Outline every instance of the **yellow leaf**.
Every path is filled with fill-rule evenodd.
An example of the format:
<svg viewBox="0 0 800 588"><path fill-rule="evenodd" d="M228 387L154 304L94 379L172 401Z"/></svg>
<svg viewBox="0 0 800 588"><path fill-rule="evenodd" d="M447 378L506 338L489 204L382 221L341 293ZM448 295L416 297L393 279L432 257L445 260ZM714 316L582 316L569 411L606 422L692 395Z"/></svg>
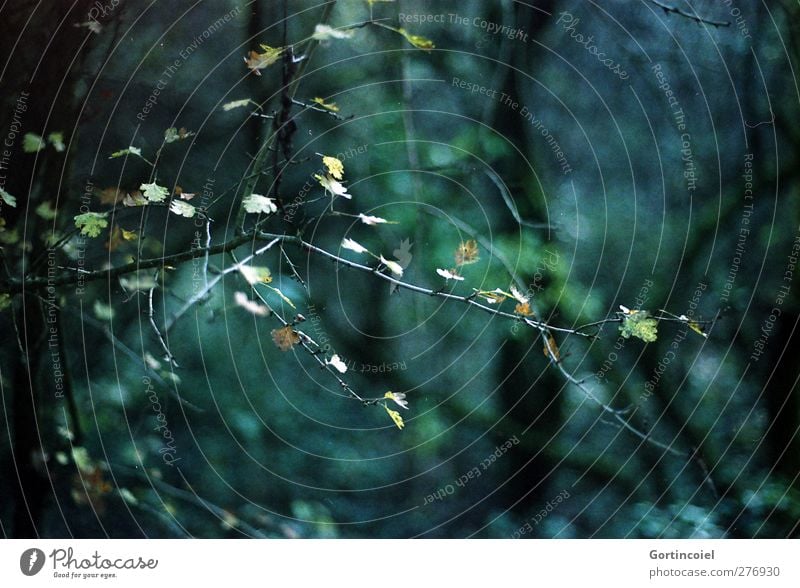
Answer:
<svg viewBox="0 0 800 588"><path fill-rule="evenodd" d="M315 103L321 107L332 112L339 112L339 108L334 102L328 103L321 97L316 97L311 100Z"/></svg>
<svg viewBox="0 0 800 588"><path fill-rule="evenodd" d="M394 422L397 427L402 430L405 425L402 416L396 411L390 409L384 405L385 409Z"/></svg>
<svg viewBox="0 0 800 588"><path fill-rule="evenodd" d="M272 280L271 273L267 267L253 266L240 266L239 271L248 283L252 285L259 283L269 284Z"/></svg>
<svg viewBox="0 0 800 588"><path fill-rule="evenodd" d="M255 51L250 51L247 57L244 58L245 63L250 70L257 75L261 75L259 70L266 68L275 63L284 51L283 47L274 48L267 45L262 44L260 45L264 53L259 53Z"/></svg>
<svg viewBox="0 0 800 588"><path fill-rule="evenodd" d="M287 351L300 342L300 337L296 331L294 331L292 327L288 325L279 329L272 330L271 333L273 340L277 347L282 351Z"/></svg>
<svg viewBox="0 0 800 588"><path fill-rule="evenodd" d="M279 290L278 288L270 286L266 286L275 292L281 299L294 309L296 308L292 301Z"/></svg>
<svg viewBox="0 0 800 588"><path fill-rule="evenodd" d="M422 50L429 51L435 48L435 44L431 40L421 36L412 34L402 28L396 29L405 39L415 47Z"/></svg>
<svg viewBox="0 0 800 588"><path fill-rule="evenodd" d="M384 398L391 400L399 406L404 409L408 410L408 401L405 400L407 394L403 393L394 393L389 391L385 393Z"/></svg>
<svg viewBox="0 0 800 588"><path fill-rule="evenodd" d="M478 246L476 240L468 240L468 241L460 243L455 252L455 261L458 266L476 263L479 259Z"/></svg>

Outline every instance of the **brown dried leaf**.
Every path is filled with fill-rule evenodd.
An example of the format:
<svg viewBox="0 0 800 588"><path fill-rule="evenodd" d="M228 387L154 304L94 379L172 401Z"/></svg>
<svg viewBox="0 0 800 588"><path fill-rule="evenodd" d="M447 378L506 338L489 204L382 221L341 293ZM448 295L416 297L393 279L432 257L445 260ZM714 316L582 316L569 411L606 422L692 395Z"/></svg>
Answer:
<svg viewBox="0 0 800 588"><path fill-rule="evenodd" d="M479 255L477 242L474 240L468 240L468 241L460 243L455 252L455 261L458 266L476 263L479 259Z"/></svg>
<svg viewBox="0 0 800 588"><path fill-rule="evenodd" d="M100 191L98 195L101 204L110 205L114 205L119 202L123 200L126 194L120 191L118 187L109 187Z"/></svg>
<svg viewBox="0 0 800 588"><path fill-rule="evenodd" d="M300 337L296 331L294 331L292 327L288 325L279 329L275 329L271 331L272 338L276 346L282 351L287 351L300 342Z"/></svg>
<svg viewBox="0 0 800 588"><path fill-rule="evenodd" d="M560 352L558 347L552 335L547 334L545 338L545 342L543 351L544 355L553 361L556 362L560 361Z"/></svg>
<svg viewBox="0 0 800 588"><path fill-rule="evenodd" d="M518 303L515 308L515 312L520 315L525 316L533 316L534 314L530 306L530 303L527 302L523 303Z"/></svg>

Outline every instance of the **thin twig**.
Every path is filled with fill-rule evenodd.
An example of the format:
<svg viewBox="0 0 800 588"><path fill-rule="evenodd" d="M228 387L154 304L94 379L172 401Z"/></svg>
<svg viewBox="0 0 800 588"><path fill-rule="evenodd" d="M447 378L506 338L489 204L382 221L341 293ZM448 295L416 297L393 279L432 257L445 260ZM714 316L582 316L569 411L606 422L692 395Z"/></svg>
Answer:
<svg viewBox="0 0 800 588"><path fill-rule="evenodd" d="M716 27L726 27L730 26L730 21L717 21L708 19L701 17L695 13L689 13L677 7L667 5L658 0L648 0L653 4L662 9L666 14L673 13L695 21L695 22L710 25Z"/></svg>
<svg viewBox="0 0 800 588"><path fill-rule="evenodd" d="M148 318L152 328L165 353L165 360L169 362L172 367L180 367L164 339L155 321L155 315L153 302L155 286L148 291Z"/></svg>
<svg viewBox="0 0 800 588"><path fill-rule="evenodd" d="M301 107L306 110L310 110L326 114L340 121L344 121L352 118L352 114L350 117L344 117L338 114L334 111L323 107L315 103L309 103L293 98L291 98L293 104Z"/></svg>

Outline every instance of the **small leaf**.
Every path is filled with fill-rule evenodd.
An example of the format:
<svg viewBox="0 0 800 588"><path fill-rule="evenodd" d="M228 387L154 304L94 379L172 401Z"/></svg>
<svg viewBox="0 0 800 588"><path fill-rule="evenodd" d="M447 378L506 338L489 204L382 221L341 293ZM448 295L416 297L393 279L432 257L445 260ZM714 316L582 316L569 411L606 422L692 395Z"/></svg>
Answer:
<svg viewBox="0 0 800 588"><path fill-rule="evenodd" d="M182 216L188 218L192 218L196 213L196 208L192 205L184 201L180 200L172 200L169 207L170 211L174 213L179 216Z"/></svg>
<svg viewBox="0 0 800 588"><path fill-rule="evenodd" d="M135 156L142 157L141 149L133 146L129 146L128 148L114 152L110 155L109 159L122 157L130 154Z"/></svg>
<svg viewBox="0 0 800 588"><path fill-rule="evenodd" d="M266 267L260 266L239 266L239 271L241 274L250 285L255 285L259 283L267 284L271 282L272 278L270 270Z"/></svg>
<svg viewBox="0 0 800 588"><path fill-rule="evenodd" d="M329 175L322 176L315 174L314 176L323 188L332 195L341 196L348 199L352 199L352 195L348 193L346 188L338 181Z"/></svg>
<svg viewBox="0 0 800 588"><path fill-rule="evenodd" d="M363 213L359 213L358 217L364 224L372 226L378 224L382 224L387 223L394 224L387 220L380 217L365 215Z"/></svg>
<svg viewBox="0 0 800 588"><path fill-rule="evenodd" d="M124 241L122 236L122 232L119 226L115 225L111 231L109 236L109 240L106 242L105 247L110 251L115 251Z"/></svg>
<svg viewBox="0 0 800 588"><path fill-rule="evenodd" d="M557 363L560 361L560 352L555 340L551 334L547 333L546 332L544 340L545 341L544 346L543 352L545 356Z"/></svg>
<svg viewBox="0 0 800 588"><path fill-rule="evenodd" d="M380 260L392 273L398 277L402 277L403 273L403 269L400 264L394 261L388 260L382 255L380 255Z"/></svg>
<svg viewBox="0 0 800 588"><path fill-rule="evenodd" d="M415 47L422 50L429 51L435 48L434 42L424 37L418 35L412 34L403 28L395 29L400 34L410 43Z"/></svg>
<svg viewBox="0 0 800 588"><path fill-rule="evenodd" d="M515 300L521 304L527 304L529 301L529 297L524 295L512 284L510 287L510 292L512 296Z"/></svg>
<svg viewBox="0 0 800 588"><path fill-rule="evenodd" d="M518 303L515 307L515 313L524 316L533 316L534 314L528 302L524 303Z"/></svg>
<svg viewBox="0 0 800 588"><path fill-rule="evenodd" d="M693 321L683 314L678 318L682 321L692 330L705 338L708 338L708 335L701 324L695 321Z"/></svg>
<svg viewBox="0 0 800 588"><path fill-rule="evenodd" d="M120 488L119 493L120 497L127 503L135 506L138 504L138 500L135 497L131 492L131 491L126 488Z"/></svg>
<svg viewBox="0 0 800 588"><path fill-rule="evenodd" d="M294 309L296 309L296 307L292 301L285 295L283 294L281 290L275 287L271 286L267 286L268 288L272 290L285 302Z"/></svg>
<svg viewBox="0 0 800 588"><path fill-rule="evenodd" d="M107 213L98 213L90 212L75 216L74 219L76 227L80 229L81 234L93 238L98 237L104 228L108 227Z"/></svg>
<svg viewBox="0 0 800 588"><path fill-rule="evenodd" d="M127 241L135 240L138 239L138 235L135 231L131 231L125 230L126 229L121 229L123 239Z"/></svg>
<svg viewBox="0 0 800 588"><path fill-rule="evenodd" d="M223 104L222 109L227 112L231 110L249 105L252 101L248 98L242 99L233 101Z"/></svg>
<svg viewBox="0 0 800 588"><path fill-rule="evenodd" d="M72 451L72 455L73 461L80 471L86 474L90 474L94 473L95 467L86 449L80 446L73 446Z"/></svg>
<svg viewBox="0 0 800 588"><path fill-rule="evenodd" d="M93 307L93 311L96 318L103 321L110 321L114 316L114 310L112 306L103 304L100 300L95 300Z"/></svg>
<svg viewBox="0 0 800 588"><path fill-rule="evenodd" d="M312 98L312 102L325 109L331 112L339 112L339 107L333 102L329 103L324 100L325 99L318 97Z"/></svg>
<svg viewBox="0 0 800 588"><path fill-rule="evenodd" d="M11 295L7 293L0 293L0 311L4 310L10 306L12 301Z"/></svg>
<svg viewBox="0 0 800 588"><path fill-rule="evenodd" d="M127 275L120 277L119 281L124 290L129 291L145 291L153 289L158 285L155 278L155 275L152 270L141 270Z"/></svg>
<svg viewBox="0 0 800 588"><path fill-rule="evenodd" d="M474 240L468 240L468 241L460 243L455 252L455 262L457 266L472 264L479 261L479 255L477 242Z"/></svg>
<svg viewBox="0 0 800 588"><path fill-rule="evenodd" d="M147 201L156 203L163 202L169 194L169 190L167 188L160 186L155 183L142 183L139 189L143 192L143 196Z"/></svg>
<svg viewBox="0 0 800 588"><path fill-rule="evenodd" d="M334 368L341 373L344 373L348 370L346 365L336 353L330 359L326 361L326 365L330 365Z"/></svg>
<svg viewBox="0 0 800 588"><path fill-rule="evenodd" d="M252 194L243 199L242 203L246 212L249 213L256 213L271 214L277 212L277 206L273 198L271 198L257 194Z"/></svg>
<svg viewBox="0 0 800 588"><path fill-rule="evenodd" d="M26 133L23 138L23 151L27 153L35 153L44 149L46 145L44 141L41 136L31 133Z"/></svg>
<svg viewBox="0 0 800 588"><path fill-rule="evenodd" d="M264 317L269 315L269 309L265 306L249 299L247 295L243 292L237 291L234 295L234 300L236 304L251 314L258 316Z"/></svg>
<svg viewBox="0 0 800 588"><path fill-rule="evenodd" d="M272 330L271 333L275 345L282 351L287 351L300 342L300 337L296 331L294 331L292 327L288 325L279 329Z"/></svg>
<svg viewBox="0 0 800 588"><path fill-rule="evenodd" d="M505 292L498 288L492 291L484 291L473 289L477 294L479 296L484 299L490 304L497 304L501 303L511 296L509 293Z"/></svg>
<svg viewBox="0 0 800 588"><path fill-rule="evenodd" d="M405 425L402 417L399 412L390 409L384 405L385 409L398 428L402 430Z"/></svg>
<svg viewBox="0 0 800 588"><path fill-rule="evenodd" d="M188 131L183 127L177 130L174 126L166 130L164 134L164 142L168 144L194 136L196 133Z"/></svg>
<svg viewBox="0 0 800 588"><path fill-rule="evenodd" d="M389 391L385 393L384 398L391 400L399 406L404 409L408 410L408 403L405 399L407 394L403 393L394 393Z"/></svg>
<svg viewBox="0 0 800 588"><path fill-rule="evenodd" d="M688 327L698 334L704 337L704 338L708 338L708 334L704 330L702 326L698 323L693 321L688 321Z"/></svg>
<svg viewBox="0 0 800 588"><path fill-rule="evenodd" d="M54 219L56 215L56 210L52 206L51 201L44 201L36 208L35 213L41 218L48 221Z"/></svg>
<svg viewBox="0 0 800 588"><path fill-rule="evenodd" d="M245 63L250 70L257 75L261 75L259 70L266 68L275 63L280 57L284 50L282 47L275 48L262 44L260 46L264 53L259 53L255 51L250 51L247 57L244 58Z"/></svg>
<svg viewBox="0 0 800 588"><path fill-rule="evenodd" d="M17 207L16 198L10 194L4 189L0 187L0 199L8 205L8 206Z"/></svg>
<svg viewBox="0 0 800 588"><path fill-rule="evenodd" d="M436 268L436 273L447 280L452 279L458 281L463 281L464 277L459 275L455 270L450 270Z"/></svg>
<svg viewBox="0 0 800 588"><path fill-rule="evenodd" d="M345 39L350 38L354 35L354 31L350 30L337 30L326 24L317 24L313 33L312 38L319 41L323 41L331 39Z"/></svg>
<svg viewBox="0 0 800 588"><path fill-rule="evenodd" d="M59 132L53 132L48 135L47 140L53 147L57 152L62 152L65 150L65 146L63 133Z"/></svg>
<svg viewBox="0 0 800 588"><path fill-rule="evenodd" d="M651 318L649 312L633 310L628 312L624 317L620 328L621 336L625 338L635 337L649 343L657 340L657 331L658 323L655 319Z"/></svg>
<svg viewBox="0 0 800 588"><path fill-rule="evenodd" d="M341 247L345 249L351 250L357 253L362 253L369 251L364 247L355 241L346 237L341 243Z"/></svg>
<svg viewBox="0 0 800 588"><path fill-rule="evenodd" d="M110 205L114 205L123 200L125 194L117 187L110 187L100 190L97 194L101 204Z"/></svg>
<svg viewBox="0 0 800 588"><path fill-rule="evenodd" d="M322 160L324 164L328 171L329 175L338 180L342 180L344 171L343 165L342 161L335 157L329 156L323 156Z"/></svg>
<svg viewBox="0 0 800 588"><path fill-rule="evenodd" d="M189 201L193 199L196 195L195 193L191 193L185 192L181 186L176 185L174 191L175 195L179 196L183 200Z"/></svg>
<svg viewBox="0 0 800 588"><path fill-rule="evenodd" d="M142 193L138 190L125 195L123 199L123 205L127 207L132 207L143 206L148 204L148 200L143 197Z"/></svg>

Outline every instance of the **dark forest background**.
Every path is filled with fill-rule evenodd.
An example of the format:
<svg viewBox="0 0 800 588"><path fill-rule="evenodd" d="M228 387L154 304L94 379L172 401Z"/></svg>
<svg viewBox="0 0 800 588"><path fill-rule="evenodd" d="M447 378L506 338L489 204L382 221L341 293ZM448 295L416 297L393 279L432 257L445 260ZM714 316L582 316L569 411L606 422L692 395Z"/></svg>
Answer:
<svg viewBox="0 0 800 588"><path fill-rule="evenodd" d="M800 235L796 2L646 1L423 2L309 1L32 2L15 0L0 7L0 133L4 198L0 212L0 423L0 531L6 537L797 537L800 518L800 393L798 389L798 246ZM185 260L123 276L108 274L78 286L76 267L98 271L197 248L236 238L240 197L255 176L251 191L275 197L283 208L263 222L264 231L295 236L345 259L377 266L377 261L339 247L347 237L404 265L403 282L462 295L520 284L538 317L550 325L560 362L543 350L543 331L456 301L411 291L286 242L256 258L296 310L263 284L250 288L225 253ZM213 221L209 224L171 214L165 206L128 207L121 198L149 182L190 193ZM319 343L331 346L315 357L297 345L283 352L272 341L281 319L255 316L236 304L236 292L264 296L278 315ZM395 223L369 226L350 216L325 214L330 199L312 176L321 173L320 155L340 155L352 200L335 199L334 211L387 218ZM405 393L404 429L397 428L379 402L363 407L319 361L334 353L350 366L340 378L366 399ZM620 306L702 322L661 320L656 342L620 337ZM434 270L453 268L456 247L474 238L481 260L461 268L464 282L444 281ZM254 75L242 59L260 45L294 48ZM73 218L86 210L109 215L99 237L80 239ZM311 38L319 23L346 28L349 38ZM23 280L49 278L64 280L52 290L23 286ZM232 251L240 260L265 243L251 240ZM217 279L218 285L197 301L198 284ZM569 331L606 318L586 337ZM169 128L186 129L188 134L166 144ZM318 97L340 109L334 113L311 101ZM372 18L422 39L366 22ZM245 98L253 102L226 110L223 105Z"/></svg>

